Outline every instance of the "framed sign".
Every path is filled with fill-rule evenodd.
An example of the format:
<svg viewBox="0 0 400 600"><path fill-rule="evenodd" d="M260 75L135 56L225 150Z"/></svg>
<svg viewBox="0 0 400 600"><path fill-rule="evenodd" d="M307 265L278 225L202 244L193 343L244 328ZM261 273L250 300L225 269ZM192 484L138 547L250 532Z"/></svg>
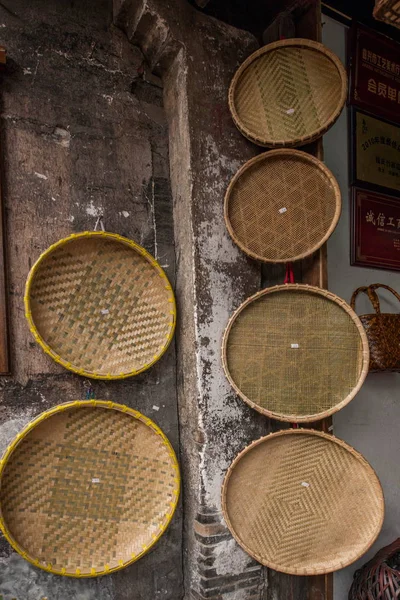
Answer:
<svg viewBox="0 0 400 600"><path fill-rule="evenodd" d="M376 186L400 192L400 125L395 125L381 119L372 116L353 108L350 112L350 184Z"/></svg>
<svg viewBox="0 0 400 600"><path fill-rule="evenodd" d="M396 122L400 122L400 45L389 38L359 24L355 24L349 31L350 39L348 44L350 77L350 103L359 107Z"/></svg>
<svg viewBox="0 0 400 600"><path fill-rule="evenodd" d="M399 271L400 267L400 204L399 200L391 196L359 188L353 188L351 202L351 264L354 265Z"/></svg>

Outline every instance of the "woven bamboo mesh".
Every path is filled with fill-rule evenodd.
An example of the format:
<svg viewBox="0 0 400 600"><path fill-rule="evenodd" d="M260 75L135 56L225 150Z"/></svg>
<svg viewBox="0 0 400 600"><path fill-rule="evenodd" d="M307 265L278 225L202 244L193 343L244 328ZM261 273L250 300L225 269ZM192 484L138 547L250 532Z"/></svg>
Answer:
<svg viewBox="0 0 400 600"><path fill-rule="evenodd" d="M275 570L295 575L313 575L331 572L349 565L365 553L375 540L382 526L384 510L383 494L378 478L368 463L353 449L331 435L304 429L294 429L272 434L253 443L238 456L229 469L223 485L222 498L224 517L231 532L243 549L261 563Z"/></svg>
<svg viewBox="0 0 400 600"><path fill-rule="evenodd" d="M280 149L267 152L248 161L233 178L228 188L225 198L225 219L229 233L242 250L254 258L266 262L287 262L298 260L314 252L323 245L335 228L341 213L341 196L339 187L333 175L322 162L308 154L295 150Z"/></svg>
<svg viewBox="0 0 400 600"><path fill-rule="evenodd" d="M175 305L172 289L162 269L146 251L129 240L116 235L102 232L86 232L60 241L43 254L33 268L28 279L25 301L27 317L36 339L53 358L67 368L86 376L98 378L119 378L137 374L152 365L165 351L173 335L175 323Z"/></svg>
<svg viewBox="0 0 400 600"><path fill-rule="evenodd" d="M367 563L361 568L356 571L354 575L354 580L349 593L348 600L395 600L400 598L400 537L391 544L383 548Z"/></svg>
<svg viewBox="0 0 400 600"><path fill-rule="evenodd" d="M378 20L382 21L400 28L400 0L375 0L375 7L373 13L374 17Z"/></svg>
<svg viewBox="0 0 400 600"><path fill-rule="evenodd" d="M17 438L0 463L0 524L11 544L28 560L40 567L55 573L81 577L98 575L121 568L136 560L147 551L165 530L173 514L179 495L179 473L175 455L168 441L156 425L139 413L121 405L98 401L86 401L61 405L38 418Z"/></svg>
<svg viewBox="0 0 400 600"><path fill-rule="evenodd" d="M347 404L359 390L368 372L369 356L368 343L365 332L356 314L343 300L328 291L305 285L294 284L267 288L256 294L243 303L231 318L225 331L222 346L222 361L227 378L242 399L261 413L278 420L293 422L312 422L329 416Z"/></svg>
<svg viewBox="0 0 400 600"><path fill-rule="evenodd" d="M344 68L337 56L319 43L308 40L294 38L272 43L255 52L241 66L233 78L229 92L229 104L234 122L243 135L258 145L269 147L297 146L308 143L320 137L336 121L345 103L347 91L347 76Z"/></svg>

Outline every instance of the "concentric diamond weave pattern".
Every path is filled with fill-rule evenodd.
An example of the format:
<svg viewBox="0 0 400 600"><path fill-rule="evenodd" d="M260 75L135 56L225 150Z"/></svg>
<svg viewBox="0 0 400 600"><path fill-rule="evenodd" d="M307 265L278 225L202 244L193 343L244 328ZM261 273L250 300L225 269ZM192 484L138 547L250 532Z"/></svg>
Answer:
<svg viewBox="0 0 400 600"><path fill-rule="evenodd" d="M255 53L256 57L240 74L231 93L231 101L234 107L234 117L239 128L248 137L260 145L272 146L299 145L317 137L332 124L342 109L344 100L343 87L346 86L345 77L331 55L323 51L323 46L307 45L301 39L302 45L275 47L274 43Z"/></svg>
<svg viewBox="0 0 400 600"><path fill-rule="evenodd" d="M258 561L276 570L301 575L331 572L351 563L366 551L378 535L383 519L383 494L378 480L372 469L365 460L342 442L308 430L293 430L265 437L244 451L230 469L224 487L224 511L229 526L239 543Z"/></svg>

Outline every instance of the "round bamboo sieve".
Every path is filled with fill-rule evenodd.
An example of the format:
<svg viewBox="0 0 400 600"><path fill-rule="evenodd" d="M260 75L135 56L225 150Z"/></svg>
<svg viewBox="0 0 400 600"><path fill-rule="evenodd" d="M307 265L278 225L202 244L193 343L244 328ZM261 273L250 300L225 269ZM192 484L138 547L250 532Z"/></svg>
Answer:
<svg viewBox="0 0 400 600"><path fill-rule="evenodd" d="M27 282L25 296L25 309L30 328L37 342L53 359L68 369L87 377L102 379L118 379L135 375L147 369L159 359L167 348L173 336L176 317L174 294L165 273L154 258L133 241L115 234L100 231L74 234L56 243L43 253L31 270Z"/></svg>
<svg viewBox="0 0 400 600"><path fill-rule="evenodd" d="M92 400L71 402L57 406L42 414L23 429L6 451L0 463L0 527L13 548L34 565L52 573L75 577L88 577L101 575L118 570L137 560L147 552L165 531L174 513L179 495L179 470L175 454L167 438L153 422L140 413L125 406L109 402Z"/></svg>
<svg viewBox="0 0 400 600"><path fill-rule="evenodd" d="M334 176L326 166L316 158L303 152L295 150L279 149L261 154L250 160L236 173L227 190L224 209L226 225L232 238L241 249L253 258L266 262L290 262L299 260L313 253L325 243L335 229L341 213L341 198L340 189Z"/></svg>
<svg viewBox="0 0 400 600"><path fill-rule="evenodd" d="M319 138L332 126L339 116L345 103L347 92L347 77L345 69L337 56L320 43L297 38L272 43L253 53L240 67L233 78L229 92L229 105L234 122L243 135L258 145L269 147L297 146L306 144Z"/></svg>
<svg viewBox="0 0 400 600"><path fill-rule="evenodd" d="M325 418L344 407L359 391L368 372L369 352L367 337L360 321L354 311L341 299L333 293L309 285L289 284L265 289L246 300L232 316L225 331L222 346L222 361L227 378L240 397L252 407L267 416L278 420L292 422L311 422Z"/></svg>
<svg viewBox="0 0 400 600"><path fill-rule="evenodd" d="M324 433L305 429L291 429L275 433L254 442L240 453L229 468L223 484L222 495L222 504L225 520L232 534L243 549L259 562L275 570L294 575L314 575L328 573L345 567L357 560L368 550L377 537L382 526L384 514L384 502L382 488L373 469L360 454L342 441Z"/></svg>

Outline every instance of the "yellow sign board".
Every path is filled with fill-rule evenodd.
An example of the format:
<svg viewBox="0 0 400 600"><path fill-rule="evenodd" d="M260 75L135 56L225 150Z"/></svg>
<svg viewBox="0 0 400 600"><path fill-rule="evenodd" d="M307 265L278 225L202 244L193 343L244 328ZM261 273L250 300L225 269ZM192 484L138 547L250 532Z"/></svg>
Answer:
<svg viewBox="0 0 400 600"><path fill-rule="evenodd" d="M353 140L355 154L354 158L355 178L358 182L364 182L400 191L400 127L357 111L355 115L355 129Z"/></svg>

